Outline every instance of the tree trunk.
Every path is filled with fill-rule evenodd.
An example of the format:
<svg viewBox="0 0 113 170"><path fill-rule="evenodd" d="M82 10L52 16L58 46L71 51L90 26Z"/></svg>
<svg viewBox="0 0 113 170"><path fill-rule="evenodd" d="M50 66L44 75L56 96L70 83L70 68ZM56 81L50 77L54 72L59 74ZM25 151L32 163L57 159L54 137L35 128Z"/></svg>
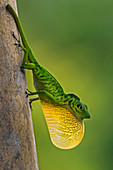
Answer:
<svg viewBox="0 0 113 170"><path fill-rule="evenodd" d="M19 34L12 16L7 12L5 6L9 3L16 9L16 0L1 0L0 3L0 165L0 169L3 170L38 170L37 156L36 151L33 130L31 114L29 107L29 103L28 99L25 94L26 86L26 82L25 73L21 71L20 67L22 62L22 57L23 59L22 52L19 48L14 45L15 41L11 34L12 30L19 40Z"/></svg>

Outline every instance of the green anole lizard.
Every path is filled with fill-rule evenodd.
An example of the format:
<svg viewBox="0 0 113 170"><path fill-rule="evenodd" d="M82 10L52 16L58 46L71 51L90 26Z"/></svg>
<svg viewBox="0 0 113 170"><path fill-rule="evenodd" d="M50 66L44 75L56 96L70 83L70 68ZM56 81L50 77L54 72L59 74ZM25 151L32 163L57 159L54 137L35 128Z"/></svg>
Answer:
<svg viewBox="0 0 113 170"><path fill-rule="evenodd" d="M55 78L44 68L40 65L39 64L35 58L33 53L28 43L24 33L19 19L16 13L9 3L6 7L6 8L13 17L14 19L19 32L22 40L22 45L19 40L17 40L13 32L13 37L15 38L18 43L17 45L22 48L24 52L24 56L21 68L32 70L34 82L34 87L35 85L36 92L30 92L29 95L33 95L38 94L39 97L32 99L31 101L37 100L39 99L45 116L49 131L51 139L54 145L59 148L64 149L69 149L73 148L78 145L81 141L83 137L84 132L84 128L83 119L88 118L90 118L90 114L89 114L87 106L83 103L81 102L79 97L73 94L66 94L61 86Z"/></svg>

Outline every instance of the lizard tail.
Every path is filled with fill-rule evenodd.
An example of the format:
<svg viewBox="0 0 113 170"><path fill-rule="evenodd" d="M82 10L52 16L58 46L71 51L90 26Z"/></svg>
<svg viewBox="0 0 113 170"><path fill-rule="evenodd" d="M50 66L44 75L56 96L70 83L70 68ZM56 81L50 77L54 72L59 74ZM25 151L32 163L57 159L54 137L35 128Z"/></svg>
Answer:
<svg viewBox="0 0 113 170"><path fill-rule="evenodd" d="M25 35L23 29L21 25L21 23L19 19L19 18L14 10L10 4L9 3L6 7L6 8L12 16L13 17L16 24L18 30L20 34L22 41L22 43L27 50L28 48L31 55L29 55L27 63L29 60L29 62L36 63L38 64L35 58L34 57L34 56L31 49L30 48L30 47L28 43Z"/></svg>
<svg viewBox="0 0 113 170"><path fill-rule="evenodd" d="M21 37L22 41L22 42L25 48L26 47L27 48L29 46L26 38L22 27L21 24L21 23L16 13L10 4L9 3L6 7L6 8L13 17L14 19L19 32L20 32Z"/></svg>

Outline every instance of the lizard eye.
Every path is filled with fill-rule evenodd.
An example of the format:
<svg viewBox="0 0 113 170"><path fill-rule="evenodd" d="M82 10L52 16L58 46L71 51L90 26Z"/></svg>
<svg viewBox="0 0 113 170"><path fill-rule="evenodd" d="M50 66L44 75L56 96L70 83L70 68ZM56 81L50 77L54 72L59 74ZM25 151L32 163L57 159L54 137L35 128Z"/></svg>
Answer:
<svg viewBox="0 0 113 170"><path fill-rule="evenodd" d="M76 106L81 110L82 110L82 106L83 105L79 104Z"/></svg>

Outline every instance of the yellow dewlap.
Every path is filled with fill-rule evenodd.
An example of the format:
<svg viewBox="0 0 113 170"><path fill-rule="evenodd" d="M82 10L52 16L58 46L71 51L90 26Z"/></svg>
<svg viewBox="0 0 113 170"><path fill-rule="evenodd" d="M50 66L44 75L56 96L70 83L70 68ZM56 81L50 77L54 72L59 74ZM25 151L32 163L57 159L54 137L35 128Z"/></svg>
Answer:
<svg viewBox="0 0 113 170"><path fill-rule="evenodd" d="M49 103L45 101L41 100L40 100L45 117L48 127L51 139L54 145L59 148L64 149L70 149L76 147L81 141L83 137L84 131L84 127L83 122L79 120L69 111L63 107L57 105L53 102L49 102Z"/></svg>

